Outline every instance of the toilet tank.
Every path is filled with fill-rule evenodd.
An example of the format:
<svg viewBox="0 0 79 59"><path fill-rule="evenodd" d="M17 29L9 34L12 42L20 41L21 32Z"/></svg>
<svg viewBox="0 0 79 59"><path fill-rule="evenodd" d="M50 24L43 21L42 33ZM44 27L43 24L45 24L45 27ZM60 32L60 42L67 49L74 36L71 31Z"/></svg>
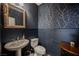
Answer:
<svg viewBox="0 0 79 59"><path fill-rule="evenodd" d="M34 49L38 44L39 39L38 38L35 38L31 39L31 45Z"/></svg>

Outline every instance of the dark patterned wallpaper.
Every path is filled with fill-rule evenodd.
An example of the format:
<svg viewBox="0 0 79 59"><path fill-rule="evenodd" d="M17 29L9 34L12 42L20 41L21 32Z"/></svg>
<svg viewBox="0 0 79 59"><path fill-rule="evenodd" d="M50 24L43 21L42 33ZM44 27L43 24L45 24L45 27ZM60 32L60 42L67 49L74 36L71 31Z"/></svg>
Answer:
<svg viewBox="0 0 79 59"><path fill-rule="evenodd" d="M51 6L52 8L50 8L50 10L51 12L50 13L51 16L50 17L53 19L53 23L54 23L54 28L79 28L79 4L52 4L52 6ZM53 12L53 15L52 15L52 12ZM53 15L55 15L53 16Z"/></svg>
<svg viewBox="0 0 79 59"><path fill-rule="evenodd" d="M61 53L59 46L60 42L63 41L68 41L66 42L74 41L78 41L78 43L79 43L78 39L74 38L73 35L79 35L77 32L79 32L79 4L55 4L51 3L53 4L46 4L48 3L40 5L38 9L39 9L38 16L38 33L40 40L41 44L46 47L47 51L48 52L52 54L50 55L60 55Z"/></svg>
<svg viewBox="0 0 79 59"><path fill-rule="evenodd" d="M42 24L38 25L40 29L41 28L42 29L47 28L51 29L51 27L56 28L79 28L79 4L42 4L40 8L39 6L39 17L41 17L39 21L39 23L40 23ZM45 21L42 20L44 17ZM42 21L44 23L41 23L41 19ZM44 9L45 9L45 10L44 11ZM43 12L43 13L42 14L42 12ZM52 25L52 23L53 23L53 24Z"/></svg>

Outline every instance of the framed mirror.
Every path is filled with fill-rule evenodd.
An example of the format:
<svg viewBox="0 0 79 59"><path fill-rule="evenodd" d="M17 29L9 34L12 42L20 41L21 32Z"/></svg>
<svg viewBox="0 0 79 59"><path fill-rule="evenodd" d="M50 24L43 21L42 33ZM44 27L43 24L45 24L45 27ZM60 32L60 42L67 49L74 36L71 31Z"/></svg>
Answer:
<svg viewBox="0 0 79 59"><path fill-rule="evenodd" d="M25 28L25 10L21 7L20 6L16 6L15 4L6 3L6 5L4 2L3 6L3 10L4 20L4 28Z"/></svg>

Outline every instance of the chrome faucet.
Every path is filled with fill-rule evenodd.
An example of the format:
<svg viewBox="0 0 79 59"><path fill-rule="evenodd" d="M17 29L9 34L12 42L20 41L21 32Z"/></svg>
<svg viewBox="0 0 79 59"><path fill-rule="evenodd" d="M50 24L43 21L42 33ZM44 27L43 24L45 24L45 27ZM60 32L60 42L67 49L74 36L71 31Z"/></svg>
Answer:
<svg viewBox="0 0 79 59"><path fill-rule="evenodd" d="M24 33L23 35L23 39L25 39Z"/></svg>

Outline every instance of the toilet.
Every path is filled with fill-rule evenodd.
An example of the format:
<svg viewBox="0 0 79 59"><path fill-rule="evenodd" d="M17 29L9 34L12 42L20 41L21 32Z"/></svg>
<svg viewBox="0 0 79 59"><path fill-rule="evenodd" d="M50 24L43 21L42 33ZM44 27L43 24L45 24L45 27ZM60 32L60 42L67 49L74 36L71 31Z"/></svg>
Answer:
<svg viewBox="0 0 79 59"><path fill-rule="evenodd" d="M42 56L46 54L46 49L42 46L38 45L39 38L38 40L38 38L35 38L31 39L31 45L35 52L34 51L34 56Z"/></svg>

